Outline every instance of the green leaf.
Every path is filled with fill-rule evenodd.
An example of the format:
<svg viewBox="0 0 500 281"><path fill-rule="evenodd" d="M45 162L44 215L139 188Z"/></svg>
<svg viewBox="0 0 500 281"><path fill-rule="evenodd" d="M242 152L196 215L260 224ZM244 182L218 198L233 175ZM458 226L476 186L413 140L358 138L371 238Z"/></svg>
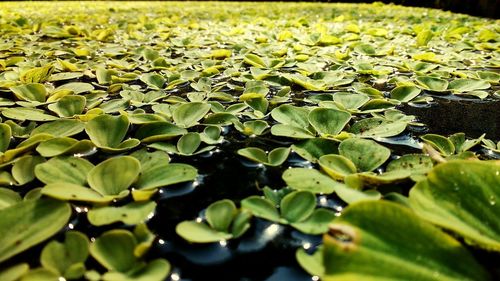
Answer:
<svg viewBox="0 0 500 281"><path fill-rule="evenodd" d="M417 214L423 218L439 226L452 231L465 238L466 242L489 250L500 251L500 222L497 215L500 210L500 187L499 183L500 175L500 161L484 161L457 160L437 165L428 175L427 179L418 182L410 192L410 204Z"/></svg>
<svg viewBox="0 0 500 281"><path fill-rule="evenodd" d="M302 157L312 162L316 162L321 156L329 154L338 154L338 142L330 139L320 138L312 138L310 139L295 143L291 147L294 151Z"/></svg>
<svg viewBox="0 0 500 281"><path fill-rule="evenodd" d="M336 186L342 184L333 180L329 177L319 172L318 170L305 168L292 168L286 170L282 175L283 179L289 187L296 190L300 190L309 191L317 194L318 193L330 194L334 191Z"/></svg>
<svg viewBox="0 0 500 281"><path fill-rule="evenodd" d="M390 93L390 98L398 100L402 102L408 102L415 98L416 97L421 93L421 89L415 86L406 85L404 86L399 86L393 89Z"/></svg>
<svg viewBox="0 0 500 281"><path fill-rule="evenodd" d="M371 140L362 139L356 138L350 138L343 141L339 146L339 153L343 156L351 160L355 165L359 171L371 171L375 169L384 163L389 158L391 153L389 149Z"/></svg>
<svg viewBox="0 0 500 281"><path fill-rule="evenodd" d="M378 191L374 190L370 190L362 191L348 186L349 182L349 176L346 179L346 185L340 185L336 186L335 191L339 198L340 198L344 201L349 204L361 201L370 200L379 200L382 196ZM358 176L362 174L356 174L352 176L360 177Z"/></svg>
<svg viewBox="0 0 500 281"><path fill-rule="evenodd" d="M309 113L308 118L309 122L315 129L320 135L330 135L334 136L340 133L351 118L351 115L347 112L334 109L326 108L315 108Z"/></svg>
<svg viewBox="0 0 500 281"><path fill-rule="evenodd" d="M241 207L242 209L250 211L254 216L266 219L275 222L280 222L280 215L277 209L271 201L267 199L257 196L250 196L241 201Z"/></svg>
<svg viewBox="0 0 500 281"><path fill-rule="evenodd" d="M219 113L208 114L204 121L204 124L221 125L219 126L229 125L232 123L236 122L238 120L236 116L232 113L224 112L217 112Z"/></svg>
<svg viewBox="0 0 500 281"><path fill-rule="evenodd" d="M405 181L411 176L411 172L407 170L398 170L394 171L387 171L380 174L372 172L365 172L357 174L358 178L366 185L373 186L377 186L393 184L397 184Z"/></svg>
<svg viewBox="0 0 500 281"><path fill-rule="evenodd" d="M69 279L77 279L83 276L85 269L84 265L83 265L87 258L89 253L89 239L83 234L76 231L70 231L65 233L65 239L63 243L54 240L48 243L43 249L40 258L40 262L44 268L56 272L62 276ZM81 270L74 270L77 266Z"/></svg>
<svg viewBox="0 0 500 281"><path fill-rule="evenodd" d="M242 96L250 94L250 97L254 96L255 97L264 97L268 94L269 90L269 89L266 84L262 81L251 81L251 80L247 82L246 81L244 93L240 96L240 100L244 100L246 99L242 99Z"/></svg>
<svg viewBox="0 0 500 281"><path fill-rule="evenodd" d="M366 103L360 109L364 112L380 112L394 107L395 106L400 104L400 102L396 100L391 100L387 99L375 98L377 99L372 99Z"/></svg>
<svg viewBox="0 0 500 281"><path fill-rule="evenodd" d="M133 233L137 240L138 244L135 248L134 251L134 255L137 257L144 257L147 251L153 246L153 242L155 242L156 236L155 234L154 234L150 231L145 223L140 223L135 226L133 230Z"/></svg>
<svg viewBox="0 0 500 281"><path fill-rule="evenodd" d="M96 117L88 122L85 127L85 131L95 145L105 151L112 152L118 152L128 150L140 144L138 139L130 139L123 141L128 131L129 125L129 120L125 115L115 116L104 114Z"/></svg>
<svg viewBox="0 0 500 281"><path fill-rule="evenodd" d="M319 158L319 164L322 170L335 180L343 180L345 176L356 173L357 169L355 165L352 161L345 157L341 155L333 154L327 154L329 155L324 155Z"/></svg>
<svg viewBox="0 0 500 281"><path fill-rule="evenodd" d="M395 122L387 120L383 118L375 117L372 118L368 118L358 121L352 125L349 131L363 137L390 137L398 135L406 130L407 122Z"/></svg>
<svg viewBox="0 0 500 281"><path fill-rule="evenodd" d="M136 239L132 233L126 230L116 229L105 232L92 243L90 247L90 254L103 266L108 270L122 272L126 272L132 269L137 264L137 259L134 255L134 250L137 244Z"/></svg>
<svg viewBox="0 0 500 281"><path fill-rule="evenodd" d="M252 54L246 54L244 58L244 62L255 67L264 68L268 67L267 66L266 62L263 59L256 55Z"/></svg>
<svg viewBox="0 0 500 281"><path fill-rule="evenodd" d="M211 107L209 104L200 102L192 102L190 103L186 103L182 104L176 108L174 110L172 114L173 119L176 124L184 128L188 128L198 124L199 119L200 120L207 114Z"/></svg>
<svg viewBox="0 0 500 281"><path fill-rule="evenodd" d="M483 29L478 33L477 37L480 41L485 42L493 41L497 41L498 35L497 33L488 29Z"/></svg>
<svg viewBox="0 0 500 281"><path fill-rule="evenodd" d="M46 81L50 76L55 68L53 64L47 64L47 65L40 67L33 68L22 73L20 77L21 82L26 83L42 83Z"/></svg>
<svg viewBox="0 0 500 281"><path fill-rule="evenodd" d="M199 147L201 143L201 138L199 133L191 132L189 132L181 137L177 143L177 149L180 154L185 155L192 155Z"/></svg>
<svg viewBox="0 0 500 281"><path fill-rule="evenodd" d="M82 93L89 92L95 89L93 85L89 83L77 82L72 82L60 86L55 89L56 91L64 89L73 91L73 94L77 95Z"/></svg>
<svg viewBox="0 0 500 281"><path fill-rule="evenodd" d="M264 150L254 147L248 147L246 148L242 148L237 151L238 154L251 160L265 165L272 166L278 166L282 164L287 158L291 149L283 147L274 149L267 154Z"/></svg>
<svg viewBox="0 0 500 281"><path fill-rule="evenodd" d="M310 255L302 248L297 249L295 257L300 266L312 276L323 276L324 274L323 257L323 253L322 248L318 248L318 249L314 254Z"/></svg>
<svg viewBox="0 0 500 281"><path fill-rule="evenodd" d="M308 118L309 112L307 109L290 105L289 104L285 104L276 108L271 111L271 115L273 119L284 125L288 125L293 126L298 128L307 129L309 125L309 121Z"/></svg>
<svg viewBox="0 0 500 281"><path fill-rule="evenodd" d="M186 134L187 130L179 127L169 122L154 122L142 125L137 131L135 136L143 142L146 143L169 140L175 137Z"/></svg>
<svg viewBox="0 0 500 281"><path fill-rule="evenodd" d="M208 243L217 242L223 240L227 240L232 238L232 234L227 233L218 231L211 228L204 223L199 223L195 221L183 221L176 226L176 233L184 239L192 243Z"/></svg>
<svg viewBox="0 0 500 281"><path fill-rule="evenodd" d="M240 210L236 216L234 218L231 227L231 232L230 232L233 236L233 238L238 238L244 234L250 227L250 220L252 216L251 212L250 212L246 210Z"/></svg>
<svg viewBox="0 0 500 281"><path fill-rule="evenodd" d="M112 76L115 76L119 74L119 72L115 70L107 70L103 68L97 68L96 71L96 78L99 84L103 85L110 84L112 81Z"/></svg>
<svg viewBox="0 0 500 281"><path fill-rule="evenodd" d="M28 120L33 121L48 121L57 120L58 117L51 115L46 114L44 110L32 108L16 107L12 108L6 108L2 110L2 115L8 118L17 120L22 121Z"/></svg>
<svg viewBox="0 0 500 281"><path fill-rule="evenodd" d="M29 265L26 263L22 263L16 265L5 268L1 270L0 271L0 280L7 281L14 281L18 280L29 271Z"/></svg>
<svg viewBox="0 0 500 281"><path fill-rule="evenodd" d="M69 80L81 78L84 74L81 72L61 72L53 74L52 74L49 79L50 82L54 82L59 81Z"/></svg>
<svg viewBox="0 0 500 281"><path fill-rule="evenodd" d="M50 159L46 162L36 166L34 172L36 178L46 184L58 182L71 183L78 185L85 185L87 182L87 175L95 166L86 159L70 156L58 156Z"/></svg>
<svg viewBox="0 0 500 281"><path fill-rule="evenodd" d="M212 79L211 79L207 77L201 77L195 84L194 82L190 84L191 87L197 91L200 92L210 93L212 89L211 87L212 83Z"/></svg>
<svg viewBox="0 0 500 281"><path fill-rule="evenodd" d="M36 268L31 270L21 277L20 281L58 281L60 276L52 271L44 268Z"/></svg>
<svg viewBox="0 0 500 281"><path fill-rule="evenodd" d="M15 255L29 248L42 242L52 236L65 226L69 219L71 214L71 209L69 204L51 199L27 200L0 210L0 244L0 263Z"/></svg>
<svg viewBox="0 0 500 281"><path fill-rule="evenodd" d="M409 171L413 175L425 174L430 171L433 167L433 163L431 159L428 155L420 154L406 154L397 159L391 161L387 166L386 170L387 172L405 170Z"/></svg>
<svg viewBox="0 0 500 281"><path fill-rule="evenodd" d="M417 62L411 63L411 62L407 64L410 69L416 72L423 73L427 73L434 69L435 69L439 66L438 64L423 62Z"/></svg>
<svg viewBox="0 0 500 281"><path fill-rule="evenodd" d="M44 141L37 146L36 150L41 156L46 157L52 157L62 155L70 155L84 153L91 151L95 147L91 141L85 139L85 140L78 141L72 138L64 137L59 138L55 138Z"/></svg>
<svg viewBox="0 0 500 281"><path fill-rule="evenodd" d="M33 83L29 83L31 84L26 84L17 86L15 87L11 87L10 89L19 100L22 100L32 102L38 102L42 103L45 102L47 95L47 91L44 85L43 84Z"/></svg>
<svg viewBox="0 0 500 281"><path fill-rule="evenodd" d="M475 91L471 91L463 93L459 93L457 92L454 94L458 95L475 98L478 98L482 100L485 99L491 95L486 91L477 90Z"/></svg>
<svg viewBox="0 0 500 281"><path fill-rule="evenodd" d="M492 86L488 82L483 80L467 79L455 79L449 83L448 89L459 92L465 92L479 90L484 90L489 88Z"/></svg>
<svg viewBox="0 0 500 281"><path fill-rule="evenodd" d="M448 87L448 81L439 78L428 76L418 76L416 79L417 82L423 89L438 92L446 91Z"/></svg>
<svg viewBox="0 0 500 281"><path fill-rule="evenodd" d="M146 84L148 86L153 89L162 89L166 81L166 79L162 76L158 74L154 73L146 73L141 76L140 80Z"/></svg>
<svg viewBox="0 0 500 281"><path fill-rule="evenodd" d="M84 123L80 121L72 119L60 119L54 121L48 122L40 125L33 129L31 136L39 134L49 134L55 137L67 137L75 135L83 131L85 127Z"/></svg>
<svg viewBox="0 0 500 281"><path fill-rule="evenodd" d="M129 225L133 225L141 223L147 220L148 216L153 213L156 207L156 202L133 202L126 205L119 207L104 207L91 209L88 213L87 216L90 223L96 226L100 226L110 224L117 222L122 222Z"/></svg>
<svg viewBox="0 0 500 281"><path fill-rule="evenodd" d="M152 49L146 48L142 51L142 54L146 60L153 61L160 57L160 55L158 51Z"/></svg>
<svg viewBox="0 0 500 281"><path fill-rule="evenodd" d="M431 30L427 29L425 29L417 33L416 42L419 47L423 46L427 46L428 42L433 38L434 34Z"/></svg>
<svg viewBox="0 0 500 281"><path fill-rule="evenodd" d="M43 189L42 187L41 193L50 197L61 200L74 201L78 201L94 203L109 203L115 199L124 197L124 196L128 195L128 190L123 192L118 195L112 196L104 196L99 193L93 189L72 183L66 182L55 182L47 184Z"/></svg>
<svg viewBox="0 0 500 281"><path fill-rule="evenodd" d="M143 149L136 151L130 155L134 157L140 161L141 165L141 170L144 171L153 168L158 165L162 165L170 162L170 158L168 154L162 151L160 151L148 152L147 149Z"/></svg>
<svg viewBox="0 0 500 281"><path fill-rule="evenodd" d="M368 44L359 44L353 49L358 53L370 56L376 55L376 51L374 47L372 45Z"/></svg>
<svg viewBox="0 0 500 281"><path fill-rule="evenodd" d="M255 147L248 147L240 149L237 152L238 154L251 160L260 163L267 163L268 160L267 155L265 151L259 148Z"/></svg>
<svg viewBox="0 0 500 281"><path fill-rule="evenodd" d="M4 152L8 149L12 135L12 130L10 126L6 124L2 123L0 123L0 152Z"/></svg>
<svg viewBox="0 0 500 281"><path fill-rule="evenodd" d="M162 117L156 114L140 113L136 113L138 114L132 114L128 115L128 116L130 123L135 124L146 124L154 122L163 121L165 121L166 120Z"/></svg>
<svg viewBox="0 0 500 281"><path fill-rule="evenodd" d="M82 96L72 95L68 95L61 98L55 103L48 106L48 109L56 113L61 117L71 117L75 115L81 114L85 108L86 102L86 98Z"/></svg>
<svg viewBox="0 0 500 281"><path fill-rule="evenodd" d="M331 224L329 234L324 236L323 257L325 271L322 280L330 281L337 280L423 280L444 280L448 281L469 280L489 280L488 274L484 270L461 244L453 238L420 218L407 208L395 203L379 201L367 201L350 205L344 210L343 214ZM468 265L465 267L456 267L457 263Z"/></svg>
<svg viewBox="0 0 500 281"><path fill-rule="evenodd" d="M155 259L143 266L142 265L135 268L129 273L113 272L108 272L103 275L103 280L112 281L160 281L165 280L168 275L170 271L171 267L170 263L164 259Z"/></svg>
<svg viewBox="0 0 500 281"><path fill-rule="evenodd" d="M24 141L19 144L16 148L5 151L3 154L0 154L0 161L4 163L8 162L14 159L19 155L26 152L33 150L33 148L37 146L39 143L52 138L52 136L45 134L40 134L31 137Z"/></svg>
<svg viewBox="0 0 500 281"><path fill-rule="evenodd" d="M129 156L120 156L118 157L110 158L100 163L89 171L87 177L87 181L91 188L103 195L109 195L113 196L118 195L129 188L139 175L141 167L139 162L136 158ZM112 178L110 175L120 175Z"/></svg>
<svg viewBox="0 0 500 281"><path fill-rule="evenodd" d="M364 105L364 104L370 100L370 99L367 95L360 93L338 92L333 95L333 100L338 103L342 105L345 109L352 110L357 109Z"/></svg>
<svg viewBox="0 0 500 281"><path fill-rule="evenodd" d="M457 153L461 153L469 150L473 147L479 144L483 139L485 135L483 135L476 139L468 140L466 138L464 133L455 133L448 138L453 144L455 148L455 152Z"/></svg>
<svg viewBox="0 0 500 281"><path fill-rule="evenodd" d="M8 207L17 203L21 202L22 200L21 196L15 191L10 189L4 188L0 188L0 210Z"/></svg>
<svg viewBox="0 0 500 281"><path fill-rule="evenodd" d="M304 233L313 235L317 235L322 234L328 231L328 226L331 222L336 216L334 212L330 210L322 208L318 208L305 220L299 222L291 223L292 227Z"/></svg>
<svg viewBox="0 0 500 281"><path fill-rule="evenodd" d="M500 74L490 71L478 71L477 73L479 78L486 81L490 83L497 84L500 80Z"/></svg>
<svg viewBox="0 0 500 281"><path fill-rule="evenodd" d="M125 99L113 99L111 100L102 102L99 106L98 109L102 110L104 113L108 114L122 112L126 110L130 105L132 101Z"/></svg>
<svg viewBox="0 0 500 281"><path fill-rule="evenodd" d="M304 221L306 219L312 214L316 206L316 198L314 194L308 191L295 191L288 194L281 200L280 207L282 217L286 219L288 222L292 223Z"/></svg>
<svg viewBox="0 0 500 281"><path fill-rule="evenodd" d="M294 138L301 139L313 138L314 136L315 135L308 130L302 128L289 125L281 124L277 124L271 127L271 133L276 136L281 136Z"/></svg>
<svg viewBox="0 0 500 281"><path fill-rule="evenodd" d="M221 232L228 232L231 223L237 212L235 204L231 200L225 199L213 203L209 205L207 209L205 214L208 224L215 230Z"/></svg>
<svg viewBox="0 0 500 281"><path fill-rule="evenodd" d="M143 169L139 178L135 186L140 189L152 189L166 186L178 183L195 180L198 175L197 169L187 164L169 164L166 162L147 169Z"/></svg>
<svg viewBox="0 0 500 281"><path fill-rule="evenodd" d="M36 166L46 161L42 156L34 156L28 155L20 158L15 162L12 168L12 175L19 185L23 185L27 183L32 181L35 177L34 170Z"/></svg>
<svg viewBox="0 0 500 281"><path fill-rule="evenodd" d="M438 63L440 62L440 58L436 56L436 53L432 52L423 52L425 53L420 53L412 55L412 58L415 60L425 61L427 62Z"/></svg>
<svg viewBox="0 0 500 281"><path fill-rule="evenodd" d="M278 147L269 152L268 157L268 164L271 166L278 166L284 163L288 157L288 156L290 152L290 148L286 147Z"/></svg>
<svg viewBox="0 0 500 281"><path fill-rule="evenodd" d="M263 96L260 96L256 97L252 97L246 100L245 103L246 104L253 109L263 114L266 114L269 105L269 101L264 97ZM240 100L242 100L241 97L240 95ZM255 95L257 94L253 94L251 95ZM243 95L248 95L246 94L245 94Z"/></svg>
<svg viewBox="0 0 500 281"><path fill-rule="evenodd" d="M212 126L208 125L203 131L204 132L200 134L201 141L202 141L208 144L216 144L222 142L223 138L221 135L221 128L218 126Z"/></svg>
<svg viewBox="0 0 500 281"><path fill-rule="evenodd" d="M452 155L455 151L455 147L453 143L447 138L440 135L434 134L427 134L420 137L423 140L439 151L442 155L448 156Z"/></svg>

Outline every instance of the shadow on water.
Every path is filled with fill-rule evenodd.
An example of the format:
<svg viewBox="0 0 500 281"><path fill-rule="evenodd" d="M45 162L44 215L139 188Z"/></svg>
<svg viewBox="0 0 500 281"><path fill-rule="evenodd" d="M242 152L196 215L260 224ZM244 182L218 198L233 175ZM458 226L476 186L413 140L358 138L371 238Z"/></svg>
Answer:
<svg viewBox="0 0 500 281"><path fill-rule="evenodd" d="M417 116L420 122L426 124L429 133L441 134L445 136L459 132L464 132L466 136L476 138L486 133L486 138L496 140L500 139L500 100L488 101L481 102L474 100L469 100L465 99L455 100L444 98L434 97L436 102L428 106L418 106L406 105L399 109L406 113Z"/></svg>

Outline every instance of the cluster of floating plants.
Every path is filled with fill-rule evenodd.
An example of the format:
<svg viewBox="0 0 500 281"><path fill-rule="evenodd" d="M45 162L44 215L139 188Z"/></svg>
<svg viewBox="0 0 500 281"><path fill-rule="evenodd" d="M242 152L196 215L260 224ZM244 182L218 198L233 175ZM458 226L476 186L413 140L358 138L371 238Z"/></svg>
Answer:
<svg viewBox="0 0 500 281"><path fill-rule="evenodd" d="M206 280L211 277L221 280L491 280L497 278L500 247L500 140L497 123L481 135L469 135L468 131L438 132L407 111L416 108L424 112L440 105L441 101L490 105L498 122L500 66L498 21L433 10L374 4L367 5L284 3L179 3L76 2L54 3L0 3L0 281L65 280Z"/></svg>

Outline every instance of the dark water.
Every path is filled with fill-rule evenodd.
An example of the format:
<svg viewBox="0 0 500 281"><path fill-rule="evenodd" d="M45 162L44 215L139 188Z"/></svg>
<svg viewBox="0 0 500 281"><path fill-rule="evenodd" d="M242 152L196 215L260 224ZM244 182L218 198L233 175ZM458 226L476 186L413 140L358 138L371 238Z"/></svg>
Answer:
<svg viewBox="0 0 500 281"><path fill-rule="evenodd" d="M300 268L295 259L295 250L300 247L312 249L321 243L321 236L305 235L289 227L254 218L251 223L252 227L241 238L223 243L199 244L190 244L175 234L175 225L184 220L191 220L203 216L202 210L214 201L226 198L233 200L237 203L248 196L262 193L260 189L267 185L276 189L286 186L280 177L284 168L267 167L249 162L236 155L235 142L231 142L213 152L185 160L198 168L201 175L195 183L181 184L163 189L157 199L158 206L155 215L148 224L152 231L158 235L158 239L149 254L152 257L166 257L175 267L169 280L281 280L302 281L311 280L310 276ZM291 155L288 166L303 167L311 164ZM333 208L336 203L331 199L329 205ZM257 139L253 142L267 142Z"/></svg>
<svg viewBox="0 0 500 281"><path fill-rule="evenodd" d="M234 130L225 130L225 141L216 150L193 157L172 156L172 162L180 162L193 165L198 169L200 175L195 182L179 184L163 188L154 199L158 205L155 214L147 224L157 238L148 254L149 258L166 258L173 266L172 273L166 280L185 280L286 281L311 281L311 276L301 269L295 258L295 251L300 247L313 251L321 242L321 237L303 234L288 227L259 219L253 218L248 232L240 238L222 243L200 244L191 244L185 241L175 233L175 226L183 220L192 220L203 216L203 210L214 201L227 198L232 200L236 203L250 195L261 194L261 190L265 185L278 190L286 185L280 177L287 167L310 167L315 165L292 153L283 167L267 167L243 159L235 153L240 147L255 146L269 150L279 146L290 146L291 142L287 139L259 137L253 138L243 136ZM481 102L465 99L456 100L444 97L435 97L435 103L424 106L407 105L397 108L408 114L415 115L426 127L409 127L407 132L395 137L379 139L379 141L393 150L394 155L419 152L418 138L421 134L432 133L447 135L463 131L467 137L477 137L486 132L486 137L495 140L500 139L499 123L500 100ZM132 229L134 227L121 224L114 224L102 227L94 227L87 221L85 213L76 213L66 230L73 229L81 231L92 237L96 237L105 231L116 228ZM500 280L500 254L470 248L471 252L492 274L495 280ZM35 247L12 259L9 263L27 261L36 266L43 244ZM339 211L346 205L333 195L327 195L318 200L321 206ZM97 154L85 157L96 163L104 160ZM89 258L89 268L102 268ZM64 230L55 238L63 240ZM409 190L411 186L404 186L404 190ZM78 206L82 209L86 206Z"/></svg>
<svg viewBox="0 0 500 281"><path fill-rule="evenodd" d="M420 122L424 123L428 129L428 133L434 133L444 135L448 135L459 132L464 132L468 138L477 138L486 132L486 138L496 140L500 140L500 100L481 101L469 99L455 99L451 97L434 97L436 103L425 106L419 106L405 105L399 109L407 114L416 115Z"/></svg>
<svg viewBox="0 0 500 281"><path fill-rule="evenodd" d="M216 200L228 198L238 202L248 196L258 194L265 185L278 189L284 186L281 176L284 168L271 168L249 162L236 155L236 149L247 146L257 146L267 149L290 144L260 138L250 139L231 135L230 140L215 151L198 157L177 160L195 165L200 171L201 175L195 184L186 184L165 188L158 197L157 213L149 223L150 228L160 237L150 253L151 257L166 257L175 266L169 280L233 280L252 281L262 280L271 281L280 280L301 281L311 280L311 276L301 269L295 259L295 250L301 247L312 250L321 243L321 236L304 235L287 226L280 225L254 218L251 229L242 237L234 241L201 245L189 244L174 233L175 225L183 220L194 219L203 215L200 211ZM435 103L424 107L406 105L398 109L415 116L427 127L409 128L409 132L398 136L380 140L397 154L414 153L419 151L417 140L419 135L427 133L438 133L446 136L458 132L464 132L468 138L474 138L486 133L486 137L496 140L500 139L499 122L500 101L496 100L483 102L465 99L456 100L447 98L435 97ZM500 273L497 266L500 261L500 255L471 248L471 252L491 273L496 279L500 280ZM285 166L307 167L312 164L292 154ZM329 196L330 208L342 207L343 203L337 198Z"/></svg>

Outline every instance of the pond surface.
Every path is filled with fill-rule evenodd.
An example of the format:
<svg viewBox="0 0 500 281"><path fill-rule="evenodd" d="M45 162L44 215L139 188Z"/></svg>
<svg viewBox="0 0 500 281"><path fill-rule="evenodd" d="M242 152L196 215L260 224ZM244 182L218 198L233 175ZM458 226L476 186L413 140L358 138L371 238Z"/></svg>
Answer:
<svg viewBox="0 0 500 281"><path fill-rule="evenodd" d="M465 280L484 281L500 279L500 234L497 228L500 197L500 94L500 40L497 21L438 11L381 4L297 3L260 3L125 2L0 3L0 281L102 280L177 280L305 281L351 274L354 281L370 278L412 280Z"/></svg>
<svg viewBox="0 0 500 281"><path fill-rule="evenodd" d="M454 132L464 132L469 136L477 138L484 134L489 138L496 139L500 139L500 116L497 111L500 107L500 101L496 100L479 102L481 101L462 99L452 100L445 98L440 98L436 97L435 103L422 107L418 106L406 105L402 109L405 113L417 116L420 121L426 125L429 133L442 134L450 134Z"/></svg>

